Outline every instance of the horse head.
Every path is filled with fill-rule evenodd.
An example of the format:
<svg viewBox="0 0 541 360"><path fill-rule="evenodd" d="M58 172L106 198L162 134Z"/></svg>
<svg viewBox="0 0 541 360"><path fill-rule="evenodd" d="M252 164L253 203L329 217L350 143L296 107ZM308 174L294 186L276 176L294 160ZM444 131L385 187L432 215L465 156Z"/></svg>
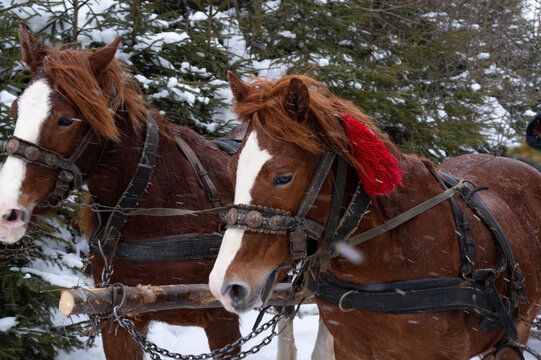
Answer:
<svg viewBox="0 0 541 360"><path fill-rule="evenodd" d="M100 145L105 138L117 142L121 136L114 122L114 107L110 103L111 82L109 78L110 69L119 66L113 58L120 41L119 37L110 45L93 52L82 50L61 50L47 47L31 34L25 25L21 24L19 31L23 62L31 69L31 80L20 96L13 102L11 109L15 125L13 135L4 147L8 156L0 172L0 242L15 243L25 234L32 212L37 206L56 202L67 195L68 191L81 183L83 178L92 168L99 156Z"/></svg>
<svg viewBox="0 0 541 360"><path fill-rule="evenodd" d="M234 205L226 216L229 226L225 233L220 252L211 275L209 284L212 292L229 311L242 312L263 304L270 293L279 271L288 268L296 260L290 243L291 233L306 230L305 238L320 238L320 233L310 233L308 222L323 229L328 218L335 177L325 175L320 191L307 211L304 219L298 219L299 209L324 153L328 150L339 154L350 163L355 163L348 150L349 140L338 118L341 110L367 121L366 116L353 106L335 97L321 84L305 76L287 76L275 82L260 80L248 85L229 73L230 86L237 102L234 110L241 120L249 124L242 146L230 165L235 182Z"/></svg>

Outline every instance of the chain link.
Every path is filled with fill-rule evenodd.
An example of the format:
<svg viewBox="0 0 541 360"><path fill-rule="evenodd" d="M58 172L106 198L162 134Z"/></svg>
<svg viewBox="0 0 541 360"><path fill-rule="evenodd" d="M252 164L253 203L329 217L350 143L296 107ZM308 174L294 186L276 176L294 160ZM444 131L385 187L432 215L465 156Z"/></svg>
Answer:
<svg viewBox="0 0 541 360"><path fill-rule="evenodd" d="M273 338L277 336L285 327L281 330L277 331L277 325L280 320L289 316L283 311L276 315L267 322L262 325L256 330L230 344L211 352L198 355L184 355L172 352L158 346L154 343L150 341L136 330L135 325L133 321L122 316L118 316L115 310L115 316L119 325L128 331L128 332L141 347L143 351L147 353L152 359L159 360L161 359L160 355L179 360L201 360L217 358L224 360L234 360L243 359L260 351L265 346L271 343ZM234 355L227 355L227 354L270 328L272 328L271 333L267 336L258 344L247 350ZM287 326L293 317L289 318Z"/></svg>

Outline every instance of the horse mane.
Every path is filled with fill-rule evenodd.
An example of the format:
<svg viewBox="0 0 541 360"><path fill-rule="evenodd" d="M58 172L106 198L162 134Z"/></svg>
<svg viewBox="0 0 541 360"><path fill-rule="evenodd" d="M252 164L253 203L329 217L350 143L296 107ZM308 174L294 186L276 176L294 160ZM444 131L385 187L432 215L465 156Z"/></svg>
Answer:
<svg viewBox="0 0 541 360"><path fill-rule="evenodd" d="M362 122L384 143L389 151L398 159L402 158L401 154L396 147L389 139L362 110L350 102L336 96L322 83L303 75L287 75L275 81L260 78L256 78L249 84L250 90L244 98L235 104L233 110L244 123L252 121L269 136L276 140L295 144L304 150L316 154L322 154L325 150L329 149L342 156L351 165L359 169L360 165L350 153L350 142L340 122L340 115L345 113ZM310 104L306 119L300 122L290 117L284 107L285 99L290 82L294 77L302 80L309 90Z"/></svg>
<svg viewBox="0 0 541 360"><path fill-rule="evenodd" d="M97 75L93 74L89 59L89 55L93 52L86 50L74 50L70 49L62 50L51 48L43 60L43 69L46 76L50 79L55 90L66 100L77 108L97 134L117 142L121 141L121 134L114 118L117 111L122 110L123 115L137 132L145 124L146 102L138 84L134 79L128 77L124 67L119 60L114 59Z"/></svg>

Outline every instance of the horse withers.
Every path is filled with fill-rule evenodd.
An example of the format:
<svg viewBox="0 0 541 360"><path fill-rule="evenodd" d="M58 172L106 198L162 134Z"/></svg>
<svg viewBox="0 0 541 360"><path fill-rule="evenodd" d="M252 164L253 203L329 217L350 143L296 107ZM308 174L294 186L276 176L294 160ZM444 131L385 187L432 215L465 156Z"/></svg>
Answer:
<svg viewBox="0 0 541 360"><path fill-rule="evenodd" d="M100 220L93 211L84 211L80 226L87 235L108 221L119 199L139 195L140 199L126 201L143 208L185 208L194 210L214 207L185 155L179 151L173 137L181 137L195 152L217 188L220 203L226 204L232 200L232 183L226 166L230 157L212 143L188 128L170 124L155 110L148 110L138 84L127 75L123 67L114 57L120 38L108 46L95 51L48 48L31 34L22 24L19 31L23 60L32 72L32 80L11 107L15 124L14 137L6 143L7 159L0 173L0 242L15 243L24 235L35 207L57 203L72 188L86 182L94 203L102 215ZM113 259L110 284L118 282L132 286L143 284L159 285L206 282L214 261L211 256L177 259L174 249L164 247L163 243L170 241L168 235L218 233L222 222L217 215L201 214L197 216L155 218L148 216L136 216L124 219L108 229L119 229L117 248L131 249L143 240L147 254L155 252L154 258L132 261L113 256L110 243L100 237L92 244L90 260L95 284L101 284L104 261ZM210 347L214 351L240 338L237 316L219 308L162 311L137 315L134 320L138 332L145 334L152 319L176 325L203 327ZM141 346L122 328L116 335L107 322L102 331L104 350L108 359L143 359ZM160 250L153 250L152 242L162 242ZM132 177L140 172L148 183ZM107 253L105 257L98 251L101 244ZM151 156L156 158L152 169L148 160Z"/></svg>
<svg viewBox="0 0 541 360"><path fill-rule="evenodd" d="M308 287L314 291L322 319L333 337L336 359L467 359L480 354L497 354L498 359L515 359L521 351L519 344L525 344L541 298L541 246L538 238L541 228L541 174L531 166L511 159L478 154L462 156L448 160L436 168L427 160L414 155L401 153L365 114L351 103L337 97L319 82L304 76L290 75L275 81L260 79L248 84L229 74L230 86L237 101L234 110L248 127L242 146L230 164L235 178L234 204L227 213L228 225L217 260L209 278L210 288L230 312L240 313L265 303L277 273L301 261L307 268ZM308 251L310 238L319 239L316 253ZM420 213L406 221L400 215L411 209ZM462 198L467 198L469 206L464 207ZM369 239L356 242L362 235ZM355 224L343 225L357 218ZM351 135L348 126L356 129Z"/></svg>

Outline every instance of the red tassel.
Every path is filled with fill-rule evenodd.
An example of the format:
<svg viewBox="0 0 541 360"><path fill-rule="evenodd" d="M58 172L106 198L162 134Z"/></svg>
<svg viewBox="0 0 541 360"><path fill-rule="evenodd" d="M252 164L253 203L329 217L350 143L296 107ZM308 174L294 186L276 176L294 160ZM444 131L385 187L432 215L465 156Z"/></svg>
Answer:
<svg viewBox="0 0 541 360"><path fill-rule="evenodd" d="M346 133L351 143L351 150L353 156L363 168L357 168L357 172L368 195L375 197L385 195L394 190L397 185L402 185L402 175L404 172L400 167L399 161L389 152L384 143L375 136L366 126L362 121L359 121L347 114L340 114Z"/></svg>

